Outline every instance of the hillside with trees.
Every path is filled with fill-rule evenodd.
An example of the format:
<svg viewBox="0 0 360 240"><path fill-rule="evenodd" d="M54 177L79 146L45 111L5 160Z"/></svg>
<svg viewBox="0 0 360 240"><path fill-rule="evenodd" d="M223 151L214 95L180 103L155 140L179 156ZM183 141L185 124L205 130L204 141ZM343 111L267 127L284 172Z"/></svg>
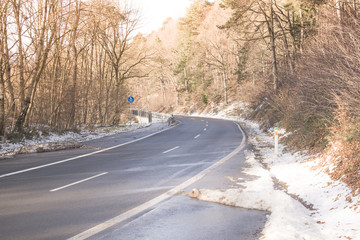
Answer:
<svg viewBox="0 0 360 240"><path fill-rule="evenodd" d="M359 56L359 1L263 1L227 0L211 2L198 0L189 8L186 16L178 21L176 33L174 30L174 19L164 22L163 28L146 37L147 44L153 51L157 63L147 80L153 87L146 104L150 108L160 111L179 112L206 112L214 105L224 105L238 101L246 103L252 109L248 117L260 121L264 130L278 125L290 132L285 141L291 150L309 150L309 153L323 153L324 165L331 166L328 171L334 179L340 179L352 186L355 194L359 194L360 178L359 92L360 87Z"/></svg>
<svg viewBox="0 0 360 240"><path fill-rule="evenodd" d="M170 18L165 21L162 28L144 37L137 32L140 17L139 12L124 1L100 0L83 1L79 0L3 0L0 7L0 131L3 141L14 141L30 135L39 128L54 129L58 131L75 130L82 125L115 125L128 121L128 107L126 99L131 93L136 99L136 107L148 110L173 113L207 112L211 107L239 102L248 104L250 111L247 117L260 121L265 130L277 125L290 132L285 141L291 150L307 150L311 153L322 153L333 178L342 180L351 186L354 194L359 194L360 184L360 61L360 31L360 2L356 0L349 1L331 0L218 0L214 1L194 0L185 17L177 21Z"/></svg>

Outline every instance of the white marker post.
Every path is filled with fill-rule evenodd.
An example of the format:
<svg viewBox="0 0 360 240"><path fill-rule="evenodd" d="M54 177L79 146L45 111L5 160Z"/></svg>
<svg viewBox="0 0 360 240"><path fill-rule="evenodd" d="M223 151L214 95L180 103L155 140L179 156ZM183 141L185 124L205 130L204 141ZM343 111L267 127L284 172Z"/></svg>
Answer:
<svg viewBox="0 0 360 240"><path fill-rule="evenodd" d="M278 132L278 127L275 127L274 136L275 146L274 150L275 156L278 156L278 143L279 139Z"/></svg>

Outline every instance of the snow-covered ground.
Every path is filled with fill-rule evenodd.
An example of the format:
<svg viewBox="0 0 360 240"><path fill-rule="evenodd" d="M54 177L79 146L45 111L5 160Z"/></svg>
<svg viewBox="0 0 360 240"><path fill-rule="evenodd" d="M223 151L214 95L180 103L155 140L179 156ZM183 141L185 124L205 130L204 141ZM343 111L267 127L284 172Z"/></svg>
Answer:
<svg viewBox="0 0 360 240"><path fill-rule="evenodd" d="M21 142L15 143L9 143L1 144L0 153L0 157L7 158L19 153L31 153L39 151L39 148L46 150L50 150L53 148L68 148L79 147L81 142L96 139L115 134L125 132L132 131L145 128L160 128L165 127L168 115L164 115L163 118L153 118L153 122L148 124L139 124L129 123L125 125L114 126L106 127L97 127L92 130L87 129L83 129L77 133L73 132L66 132L63 134L59 134L52 132L45 134L39 133L40 136L36 139L29 140L25 139ZM161 117L161 113L157 115Z"/></svg>
<svg viewBox="0 0 360 240"><path fill-rule="evenodd" d="M249 175L257 177L244 183L241 179L236 179L240 188L224 189L200 189L195 197L201 200L215 202L233 206L271 211L271 213L263 231L264 237L260 239L286 240L297 239L360 239L360 209L356 209L360 202L360 196L352 197L350 189L343 183L331 180L329 176L319 167L316 160L309 161L307 156L299 153L293 154L284 152L284 146L279 143L279 156L274 155L274 138L262 132L256 123L239 118L235 116L244 106L240 104L235 104L222 110L218 109L209 114L203 116L235 120L240 122L246 128L250 143L254 146L255 151L246 151L246 160L249 166L245 171ZM284 130L280 133L285 134Z"/></svg>

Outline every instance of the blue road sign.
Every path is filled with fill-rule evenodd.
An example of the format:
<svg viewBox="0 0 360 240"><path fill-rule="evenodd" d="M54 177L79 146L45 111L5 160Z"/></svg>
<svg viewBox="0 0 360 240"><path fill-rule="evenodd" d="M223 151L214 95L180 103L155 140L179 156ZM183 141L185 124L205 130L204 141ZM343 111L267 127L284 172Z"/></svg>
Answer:
<svg viewBox="0 0 360 240"><path fill-rule="evenodd" d="M134 101L134 97L130 96L128 99L129 104L130 103L133 103Z"/></svg>

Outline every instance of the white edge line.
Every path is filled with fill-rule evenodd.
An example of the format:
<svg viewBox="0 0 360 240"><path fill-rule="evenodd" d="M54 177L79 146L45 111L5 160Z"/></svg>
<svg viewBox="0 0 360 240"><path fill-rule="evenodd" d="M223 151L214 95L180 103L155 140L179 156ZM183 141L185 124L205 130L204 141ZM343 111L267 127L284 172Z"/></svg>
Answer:
<svg viewBox="0 0 360 240"><path fill-rule="evenodd" d="M113 226L122 222L129 218L134 216L155 205L171 197L172 196L178 194L182 190L199 180L212 171L216 168L223 164L234 156L238 153L244 148L246 139L246 135L240 126L236 123L239 129L243 133L243 138L241 144L232 152L228 155L222 159L188 180L177 186L165 193L149 201L134 208L111 219L85 231L75 236L68 239L69 240L83 240L93 236Z"/></svg>
<svg viewBox="0 0 360 240"><path fill-rule="evenodd" d="M67 162L86 157L90 156L103 152L107 151L136 142L153 136L163 132L171 129L177 126L177 125L170 127L143 137L138 139L127 142L114 146L104 149L93 152L86 154L74 157L59 161L43 165L18 171L0 175L0 178L4 178L10 176L19 174L35 170L51 166Z"/></svg>
<svg viewBox="0 0 360 240"><path fill-rule="evenodd" d="M164 154L168 153L177 149L181 147L179 146L177 146L173 148L166 151L162 152Z"/></svg>
<svg viewBox="0 0 360 240"><path fill-rule="evenodd" d="M87 178L73 183L67 185L54 189L50 190L50 192L55 192L69 187L77 184L85 182L98 177L108 174L108 172L104 172L104 173L99 174L92 177Z"/></svg>

